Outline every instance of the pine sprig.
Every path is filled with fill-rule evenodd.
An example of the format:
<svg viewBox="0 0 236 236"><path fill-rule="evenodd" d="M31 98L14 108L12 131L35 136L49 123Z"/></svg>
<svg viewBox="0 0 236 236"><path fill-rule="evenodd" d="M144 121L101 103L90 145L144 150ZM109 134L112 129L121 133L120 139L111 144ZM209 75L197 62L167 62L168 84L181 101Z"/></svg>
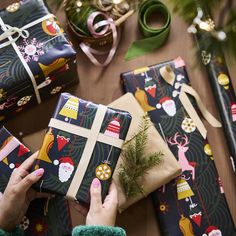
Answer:
<svg viewBox="0 0 236 236"><path fill-rule="evenodd" d="M139 194L144 194L143 186L138 183L141 182L143 176L148 173L148 170L157 165L161 162L163 154L161 152L157 152L148 156L145 153L148 140L148 136L147 131L150 126L150 121L149 116L145 115L139 125L139 131L129 140L124 144L122 152L122 158L123 162L120 167L119 172L119 180L121 184L125 194L127 198L134 197Z"/></svg>

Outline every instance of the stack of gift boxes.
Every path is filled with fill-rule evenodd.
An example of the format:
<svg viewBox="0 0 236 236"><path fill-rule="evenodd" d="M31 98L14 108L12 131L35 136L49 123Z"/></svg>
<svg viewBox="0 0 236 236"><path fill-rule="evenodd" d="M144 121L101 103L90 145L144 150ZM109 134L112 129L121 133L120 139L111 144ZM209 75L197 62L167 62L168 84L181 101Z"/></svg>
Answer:
<svg viewBox="0 0 236 236"><path fill-rule="evenodd" d="M233 235L234 226L214 162L210 146L206 137L206 130L200 118L199 110L205 110L195 92L189 85L189 81L184 62L180 57L175 60L127 72L121 74L125 89L128 93L108 106L100 105L82 99L67 93L61 93L43 140L39 140L42 144L36 161L32 169L44 168L45 174L34 187L37 191L53 193L58 196L54 199L37 201L33 202L21 224L27 235L35 235L37 221L45 230L44 235L64 235L69 233L71 229L71 223L67 202L62 196L70 200L75 200L88 205L90 201L89 187L94 177L101 181L103 200L107 193L113 176L117 183L119 198L119 208L120 212L150 193L157 210L157 217L164 235L207 235L214 231L216 235ZM70 42L56 19L47 9L41 0L24 0L10 6L4 10L0 11L0 36L10 30L12 26L19 28L19 33L7 34L0 43L0 100L1 104L0 121L46 99L50 96L61 91L66 86L77 82L77 75L76 54ZM119 180L119 167L124 163L120 157L123 143L133 137L137 131L140 120L146 113L150 116L146 153L162 152L162 158L160 163L149 170L146 176L138 181L144 186L144 193L128 198ZM30 150L21 143L3 127L0 131L0 191L3 193L12 171L31 155ZM209 114L206 118L212 126L219 127L220 123ZM65 228L51 229L48 223L52 220ZM197 99L190 98L188 94L193 95ZM48 204L49 208L45 214Z"/></svg>

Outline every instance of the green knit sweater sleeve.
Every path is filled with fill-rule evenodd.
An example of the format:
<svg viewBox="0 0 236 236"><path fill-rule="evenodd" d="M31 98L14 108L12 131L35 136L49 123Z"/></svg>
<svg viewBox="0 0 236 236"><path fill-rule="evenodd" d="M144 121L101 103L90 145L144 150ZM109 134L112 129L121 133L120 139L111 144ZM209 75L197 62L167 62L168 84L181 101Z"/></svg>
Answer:
<svg viewBox="0 0 236 236"><path fill-rule="evenodd" d="M4 230L0 229L0 236L24 236L24 233L22 229L21 231L21 229L17 227L15 230L9 233L10 232L5 232Z"/></svg>
<svg viewBox="0 0 236 236"><path fill-rule="evenodd" d="M126 236L126 234L125 230L119 227L98 226L97 226L78 226L73 229L72 236L95 236L93 235L100 236Z"/></svg>

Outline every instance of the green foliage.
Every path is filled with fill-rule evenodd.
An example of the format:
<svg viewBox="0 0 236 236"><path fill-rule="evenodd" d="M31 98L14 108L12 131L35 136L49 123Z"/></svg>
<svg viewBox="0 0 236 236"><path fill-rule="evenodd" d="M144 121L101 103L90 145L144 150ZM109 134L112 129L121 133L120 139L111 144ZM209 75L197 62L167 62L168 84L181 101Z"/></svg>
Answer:
<svg viewBox="0 0 236 236"><path fill-rule="evenodd" d="M147 131L150 125L149 116L145 115L140 123L138 133L136 134L129 140L125 143L122 151L122 155L123 163L120 167L119 172L119 180L123 188L125 194L127 198L133 197L139 194L144 194L143 187L137 182L141 182L143 175L147 174L148 170L156 165L160 164L163 154L160 152L152 154L147 157L145 151L146 146L148 141L148 136Z"/></svg>
<svg viewBox="0 0 236 236"><path fill-rule="evenodd" d="M182 17L187 21L190 22L194 19L197 14L197 8L199 7L210 14L214 7L219 6L220 2L222 2L222 0L170 0L170 1L174 6L174 10Z"/></svg>
<svg viewBox="0 0 236 236"><path fill-rule="evenodd" d="M198 27L198 41L200 48L204 47L203 48L208 51L215 52L223 50L223 51L227 51L230 56L236 57L236 10L231 5L233 0L222 1L224 0L169 0L174 6L174 10L186 21L191 24L193 20L197 15L197 10L200 6L204 13L203 20L211 17L212 11L220 7L222 2L226 4L219 13L219 24L214 27L216 31L208 32L202 30ZM226 32L226 40L221 40L217 37L217 33L221 31ZM226 24L223 23L226 16L229 16Z"/></svg>

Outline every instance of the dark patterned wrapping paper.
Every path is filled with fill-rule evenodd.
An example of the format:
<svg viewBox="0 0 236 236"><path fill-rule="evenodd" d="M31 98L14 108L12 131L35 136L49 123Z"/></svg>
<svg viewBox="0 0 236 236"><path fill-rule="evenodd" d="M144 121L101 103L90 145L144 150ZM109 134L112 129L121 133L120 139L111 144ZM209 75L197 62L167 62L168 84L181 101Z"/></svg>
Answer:
<svg viewBox="0 0 236 236"><path fill-rule="evenodd" d="M0 130L0 192L3 192L5 189L11 175L12 171L16 168L30 156L31 154L30 150L26 147L17 139L4 127L3 126Z"/></svg>
<svg viewBox="0 0 236 236"><path fill-rule="evenodd" d="M86 101L66 93L62 93L53 116L49 124L49 128L46 134L37 160L35 164L35 168L44 168L45 172L43 177L36 187L42 191L57 193L64 196L68 194L68 189L73 181L75 185L74 195L66 196L72 198L84 203L89 203L90 199L89 191L92 180L96 177L100 179L102 186L102 193L103 199L107 193L113 172L120 154L122 144L128 131L131 120L130 113L109 108ZM101 106L105 109L102 117L98 118ZM97 126L97 133L93 134L90 132L94 130L94 126ZM85 150L89 150L92 152L84 156ZM88 146L93 138L94 140L94 145ZM81 182L75 181L75 177L81 178ZM81 166L84 161L88 162L86 166ZM59 128L56 124L58 123L62 124ZM117 147L117 141L119 144Z"/></svg>
<svg viewBox="0 0 236 236"><path fill-rule="evenodd" d="M236 97L227 66L224 56L223 52L219 49L211 52L205 50L204 45L198 44L201 50L202 63L206 67L216 102L218 107L222 122L230 153L230 157L233 165L234 172L236 172ZM205 37L202 34L201 37Z"/></svg>
<svg viewBox="0 0 236 236"><path fill-rule="evenodd" d="M68 202L61 197L52 198L47 204L47 199L37 199L31 202L30 206L20 225L20 226L24 231L26 236L64 236L71 235L72 228ZM4 192L10 177L12 171L16 168L23 162L32 154L28 148L26 147L18 140L3 126L0 130L0 192ZM46 207L49 209L45 212Z"/></svg>
<svg viewBox="0 0 236 236"><path fill-rule="evenodd" d="M76 53L56 18L47 9L42 0L24 0L0 11L0 35L8 34L12 27L16 27L20 33L15 33L11 37L0 41L0 121L38 103L40 103L36 95L37 90L42 101L57 93L66 86L78 82L76 59ZM3 46L11 41L10 45Z"/></svg>
<svg viewBox="0 0 236 236"><path fill-rule="evenodd" d="M159 189L155 191L152 195L158 218L163 235L180 236L191 236L195 235L202 236L223 236L230 236L235 235L235 229L226 200L224 193L214 162L210 146L207 140L203 138L193 121L189 116L179 99L180 90L182 84L189 84L189 81L184 62L181 58L175 60L124 73L121 76L124 81L125 90L133 93L145 111L149 113L152 121L165 140L178 161L182 168L182 176ZM168 84L161 76L160 69L168 64L174 73L174 81L173 85ZM191 100L193 105L196 107L195 102Z"/></svg>

